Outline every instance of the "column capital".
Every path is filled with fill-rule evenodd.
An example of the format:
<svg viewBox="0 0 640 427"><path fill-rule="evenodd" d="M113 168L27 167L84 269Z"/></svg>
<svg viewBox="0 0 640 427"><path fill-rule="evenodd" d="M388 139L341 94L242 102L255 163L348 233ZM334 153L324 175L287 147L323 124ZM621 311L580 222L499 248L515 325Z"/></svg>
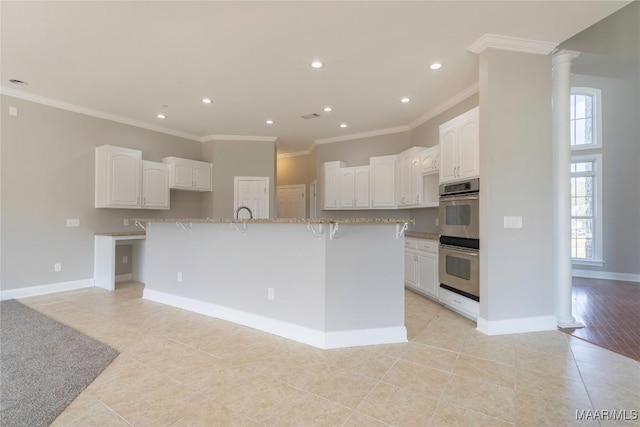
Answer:
<svg viewBox="0 0 640 427"><path fill-rule="evenodd" d="M570 62L581 54L577 51L567 50L557 50L552 53L552 65L557 65L563 63L572 63Z"/></svg>

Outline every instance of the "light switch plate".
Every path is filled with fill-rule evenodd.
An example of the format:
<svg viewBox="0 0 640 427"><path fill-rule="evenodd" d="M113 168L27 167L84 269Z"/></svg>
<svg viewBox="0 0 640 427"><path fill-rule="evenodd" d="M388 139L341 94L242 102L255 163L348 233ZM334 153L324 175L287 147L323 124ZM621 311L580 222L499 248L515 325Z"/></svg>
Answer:
<svg viewBox="0 0 640 427"><path fill-rule="evenodd" d="M66 226L69 227L79 227L80 225L80 220L78 219L67 219L66 222Z"/></svg>
<svg viewBox="0 0 640 427"><path fill-rule="evenodd" d="M522 216L504 216L504 228L522 228L523 226Z"/></svg>
<svg viewBox="0 0 640 427"><path fill-rule="evenodd" d="M9 115L14 117L18 116L18 111L17 107L13 106L9 106Z"/></svg>

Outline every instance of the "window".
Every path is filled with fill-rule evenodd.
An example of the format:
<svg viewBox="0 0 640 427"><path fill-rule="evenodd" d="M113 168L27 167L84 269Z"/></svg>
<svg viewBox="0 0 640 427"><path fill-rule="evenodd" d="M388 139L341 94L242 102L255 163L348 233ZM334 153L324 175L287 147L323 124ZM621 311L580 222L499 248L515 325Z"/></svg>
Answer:
<svg viewBox="0 0 640 427"><path fill-rule="evenodd" d="M593 155L573 156L571 166L571 242L572 258L574 262L598 265L602 265L602 190L601 154L591 154Z"/></svg>
<svg viewBox="0 0 640 427"><path fill-rule="evenodd" d="M598 89L582 87L574 87L571 92L570 105L570 115L571 147L573 150L578 149L600 148L602 146L601 129L601 91Z"/></svg>

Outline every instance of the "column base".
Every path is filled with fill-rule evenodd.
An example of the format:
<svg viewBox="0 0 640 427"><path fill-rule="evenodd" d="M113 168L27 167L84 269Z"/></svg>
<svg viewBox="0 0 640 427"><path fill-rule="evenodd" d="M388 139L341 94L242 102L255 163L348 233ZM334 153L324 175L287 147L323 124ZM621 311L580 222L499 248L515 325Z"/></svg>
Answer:
<svg viewBox="0 0 640 427"><path fill-rule="evenodd" d="M569 318L562 319L558 318L557 321L558 328L566 329L569 328L573 328L573 329L586 327L586 325L581 321L577 320L573 317L569 317Z"/></svg>

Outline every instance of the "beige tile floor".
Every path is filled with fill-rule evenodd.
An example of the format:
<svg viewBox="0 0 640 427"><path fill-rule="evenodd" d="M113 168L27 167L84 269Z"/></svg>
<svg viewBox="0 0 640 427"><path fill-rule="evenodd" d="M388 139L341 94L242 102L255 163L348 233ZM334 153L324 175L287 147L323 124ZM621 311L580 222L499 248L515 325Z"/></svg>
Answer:
<svg viewBox="0 0 640 427"><path fill-rule="evenodd" d="M142 285L128 282L111 293L95 288L22 299L23 303L120 350L120 356L54 421L53 426L305 426L489 426L640 425L640 421L576 422L576 410L603 409L640 410L640 363L555 331L490 337L476 331L474 323L417 294L406 291L406 321L409 343L330 350L322 350L223 321L141 299Z"/></svg>

